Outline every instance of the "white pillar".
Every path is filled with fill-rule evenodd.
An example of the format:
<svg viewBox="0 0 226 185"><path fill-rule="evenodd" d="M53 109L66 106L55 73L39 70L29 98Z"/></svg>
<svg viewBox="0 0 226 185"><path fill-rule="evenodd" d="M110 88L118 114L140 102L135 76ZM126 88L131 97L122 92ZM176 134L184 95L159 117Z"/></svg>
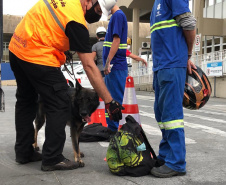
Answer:
<svg viewBox="0 0 226 185"><path fill-rule="evenodd" d="M133 11L133 23L132 38L132 53L136 54L137 55L139 51L139 22L140 10L138 8L134 8Z"/></svg>
<svg viewBox="0 0 226 185"><path fill-rule="evenodd" d="M215 37L213 35L212 40L212 47L211 52L215 52Z"/></svg>
<svg viewBox="0 0 226 185"><path fill-rule="evenodd" d="M223 41L224 37L220 37L220 51L223 51Z"/></svg>
<svg viewBox="0 0 226 185"><path fill-rule="evenodd" d="M139 22L140 10L138 8L134 8L133 11L133 23L132 38L132 53L138 55L139 51ZM133 65L134 63L138 63L132 60L132 70L135 71L137 70L136 66L138 65Z"/></svg>
<svg viewBox="0 0 226 185"><path fill-rule="evenodd" d="M204 53L206 56L207 52L207 36L204 36Z"/></svg>

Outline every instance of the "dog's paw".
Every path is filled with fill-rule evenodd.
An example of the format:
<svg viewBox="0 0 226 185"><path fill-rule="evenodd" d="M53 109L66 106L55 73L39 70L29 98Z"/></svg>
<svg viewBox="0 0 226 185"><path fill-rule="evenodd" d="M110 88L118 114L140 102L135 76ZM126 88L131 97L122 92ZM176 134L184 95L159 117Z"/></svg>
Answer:
<svg viewBox="0 0 226 185"><path fill-rule="evenodd" d="M85 165L85 164L81 159L79 162L79 167L84 167Z"/></svg>
<svg viewBox="0 0 226 185"><path fill-rule="evenodd" d="M84 153L82 152L80 152L80 156L81 158L85 157Z"/></svg>

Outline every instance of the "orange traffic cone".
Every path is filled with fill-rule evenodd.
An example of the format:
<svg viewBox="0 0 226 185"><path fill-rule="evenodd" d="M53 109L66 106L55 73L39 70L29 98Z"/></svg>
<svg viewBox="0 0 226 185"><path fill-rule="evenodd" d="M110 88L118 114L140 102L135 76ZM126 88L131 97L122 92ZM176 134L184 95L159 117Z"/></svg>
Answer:
<svg viewBox="0 0 226 185"><path fill-rule="evenodd" d="M134 82L133 77L129 76L128 76L126 80L126 82L124 94L122 106L126 109L124 110L122 110L122 120L120 120L119 125L119 130L125 122L125 118L129 115L133 116L134 119L141 125L140 117L139 112L139 110L137 102L136 94L134 86Z"/></svg>
<svg viewBox="0 0 226 185"><path fill-rule="evenodd" d="M99 99L100 104L97 109L91 116L91 122L88 123L88 125L95 123L100 123L103 125L101 126L107 127L107 124L105 114L105 105L104 101L100 98Z"/></svg>

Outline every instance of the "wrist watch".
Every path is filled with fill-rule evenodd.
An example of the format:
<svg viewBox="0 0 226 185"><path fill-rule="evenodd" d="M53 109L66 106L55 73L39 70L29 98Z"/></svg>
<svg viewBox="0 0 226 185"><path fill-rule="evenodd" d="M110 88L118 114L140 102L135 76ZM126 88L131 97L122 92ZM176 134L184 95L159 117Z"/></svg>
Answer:
<svg viewBox="0 0 226 185"><path fill-rule="evenodd" d="M192 55L193 54L188 54L188 59L190 59Z"/></svg>

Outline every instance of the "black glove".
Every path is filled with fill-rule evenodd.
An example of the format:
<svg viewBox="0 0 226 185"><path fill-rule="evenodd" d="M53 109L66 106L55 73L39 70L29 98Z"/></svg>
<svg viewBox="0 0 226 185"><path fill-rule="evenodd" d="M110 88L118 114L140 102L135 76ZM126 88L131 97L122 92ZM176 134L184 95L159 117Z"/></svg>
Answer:
<svg viewBox="0 0 226 185"><path fill-rule="evenodd" d="M105 109L107 110L110 120L117 121L117 122L122 119L122 114L121 110L122 110L126 109L124 107L123 108L121 104L114 100L113 100L109 103L105 104Z"/></svg>

